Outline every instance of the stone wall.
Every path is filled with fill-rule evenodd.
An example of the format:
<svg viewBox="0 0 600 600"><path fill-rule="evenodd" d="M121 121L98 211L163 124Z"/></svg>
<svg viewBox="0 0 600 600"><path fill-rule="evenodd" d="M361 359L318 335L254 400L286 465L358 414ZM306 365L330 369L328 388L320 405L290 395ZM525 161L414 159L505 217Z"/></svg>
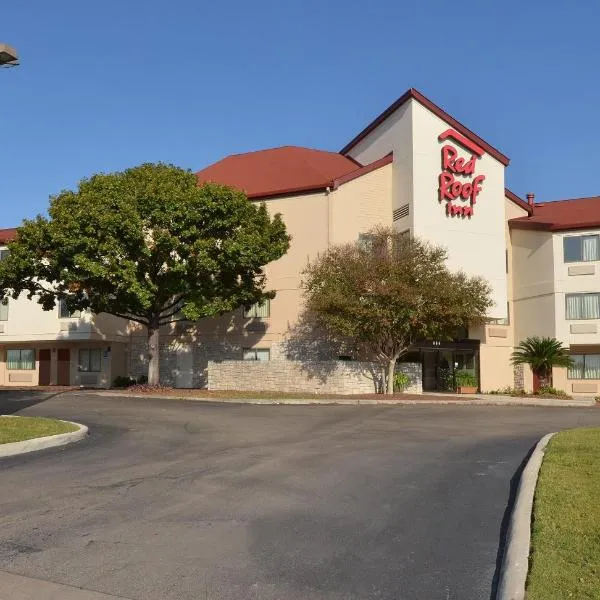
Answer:
<svg viewBox="0 0 600 600"><path fill-rule="evenodd" d="M514 388L520 390L524 389L525 385L524 384L524 365L519 364L514 366Z"/></svg>
<svg viewBox="0 0 600 600"><path fill-rule="evenodd" d="M215 390L276 391L285 392L356 394L374 394L380 386L381 371L379 365L373 363L349 361L322 361L307 363L296 361L281 360L260 362L254 361L227 360L222 362L208 361L208 389ZM422 393L421 368L420 363L398 363L396 370L405 373L410 377L411 383L405 391L409 393Z"/></svg>

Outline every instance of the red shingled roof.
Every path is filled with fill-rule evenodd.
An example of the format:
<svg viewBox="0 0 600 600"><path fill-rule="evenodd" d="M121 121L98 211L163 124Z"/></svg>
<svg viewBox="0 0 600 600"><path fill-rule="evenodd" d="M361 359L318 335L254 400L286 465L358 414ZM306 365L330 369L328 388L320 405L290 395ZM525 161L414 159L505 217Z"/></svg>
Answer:
<svg viewBox="0 0 600 600"><path fill-rule="evenodd" d="M535 204L532 216L511 219L509 223L512 228L557 231L600 227L600 196L554 201Z"/></svg>
<svg viewBox="0 0 600 600"><path fill-rule="evenodd" d="M353 160L337 153L292 146L283 147L229 156L207 167L196 174L200 184L210 182L228 185L245 191L249 198L258 198L323 189L332 185L335 180L362 167Z"/></svg>
<svg viewBox="0 0 600 600"><path fill-rule="evenodd" d="M9 242L15 239L17 230L16 228L8 228L4 229L0 229L0 244L4 244Z"/></svg>

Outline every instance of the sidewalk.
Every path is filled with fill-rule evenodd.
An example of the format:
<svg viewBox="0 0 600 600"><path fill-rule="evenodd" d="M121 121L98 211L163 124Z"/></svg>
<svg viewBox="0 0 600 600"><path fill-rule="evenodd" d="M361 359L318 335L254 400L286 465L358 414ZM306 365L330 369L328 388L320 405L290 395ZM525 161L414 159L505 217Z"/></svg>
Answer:
<svg viewBox="0 0 600 600"><path fill-rule="evenodd" d="M70 392L74 395L94 395L112 397L181 400L199 402L268 405L329 405L333 404L346 405L417 405L421 404L460 405L529 406L558 407L591 407L596 406L595 400L591 397L566 399L517 397L501 395L481 394L462 396L428 393L419 397L412 395L405 399L396 397L388 400L384 394L379 398L336 397L308 398L260 398L218 397L202 396L200 391L197 396L170 394L166 395L156 394L139 394L108 390L84 390L80 392Z"/></svg>

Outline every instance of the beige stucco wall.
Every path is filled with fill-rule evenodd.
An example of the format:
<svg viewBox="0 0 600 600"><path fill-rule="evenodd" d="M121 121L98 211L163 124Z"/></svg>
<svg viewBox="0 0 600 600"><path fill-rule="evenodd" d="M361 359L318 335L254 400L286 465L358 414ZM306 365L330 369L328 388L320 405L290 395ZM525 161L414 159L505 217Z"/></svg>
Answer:
<svg viewBox="0 0 600 600"><path fill-rule="evenodd" d="M554 282L554 270L555 260L552 234L548 232L514 229L511 232L513 258L512 262L514 269L513 286L515 333L515 344L519 343L524 339L533 335L554 337L556 333Z"/></svg>
<svg viewBox="0 0 600 600"><path fill-rule="evenodd" d="M66 348L70 349L69 377L71 386L83 385L96 387L109 387L117 375L124 375L126 371L125 356L126 344L122 342L108 344L96 341L74 342L31 342L13 343L0 347L0 385L13 386L34 386L39 384L39 351L48 348L51 352L50 385L57 385L57 358L58 350ZM7 350L12 348L19 349L33 349L35 353L35 370L8 370L7 365ZM101 348L102 354L101 371L87 374L79 372L79 351L83 348ZM90 380L90 375L94 380Z"/></svg>

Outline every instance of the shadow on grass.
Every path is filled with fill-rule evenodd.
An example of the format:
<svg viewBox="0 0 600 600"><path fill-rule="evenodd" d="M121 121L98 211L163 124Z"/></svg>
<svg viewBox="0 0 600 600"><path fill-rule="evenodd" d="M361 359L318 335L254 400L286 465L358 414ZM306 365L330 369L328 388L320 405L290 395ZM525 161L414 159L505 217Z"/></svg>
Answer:
<svg viewBox="0 0 600 600"><path fill-rule="evenodd" d="M490 596L490 600L497 600L498 585L499 585L509 525L513 510L522 473L534 450L537 444L537 441L531 447L515 472L510 481L509 496L507 506L505 510L501 524L495 570L493 578Z"/></svg>

